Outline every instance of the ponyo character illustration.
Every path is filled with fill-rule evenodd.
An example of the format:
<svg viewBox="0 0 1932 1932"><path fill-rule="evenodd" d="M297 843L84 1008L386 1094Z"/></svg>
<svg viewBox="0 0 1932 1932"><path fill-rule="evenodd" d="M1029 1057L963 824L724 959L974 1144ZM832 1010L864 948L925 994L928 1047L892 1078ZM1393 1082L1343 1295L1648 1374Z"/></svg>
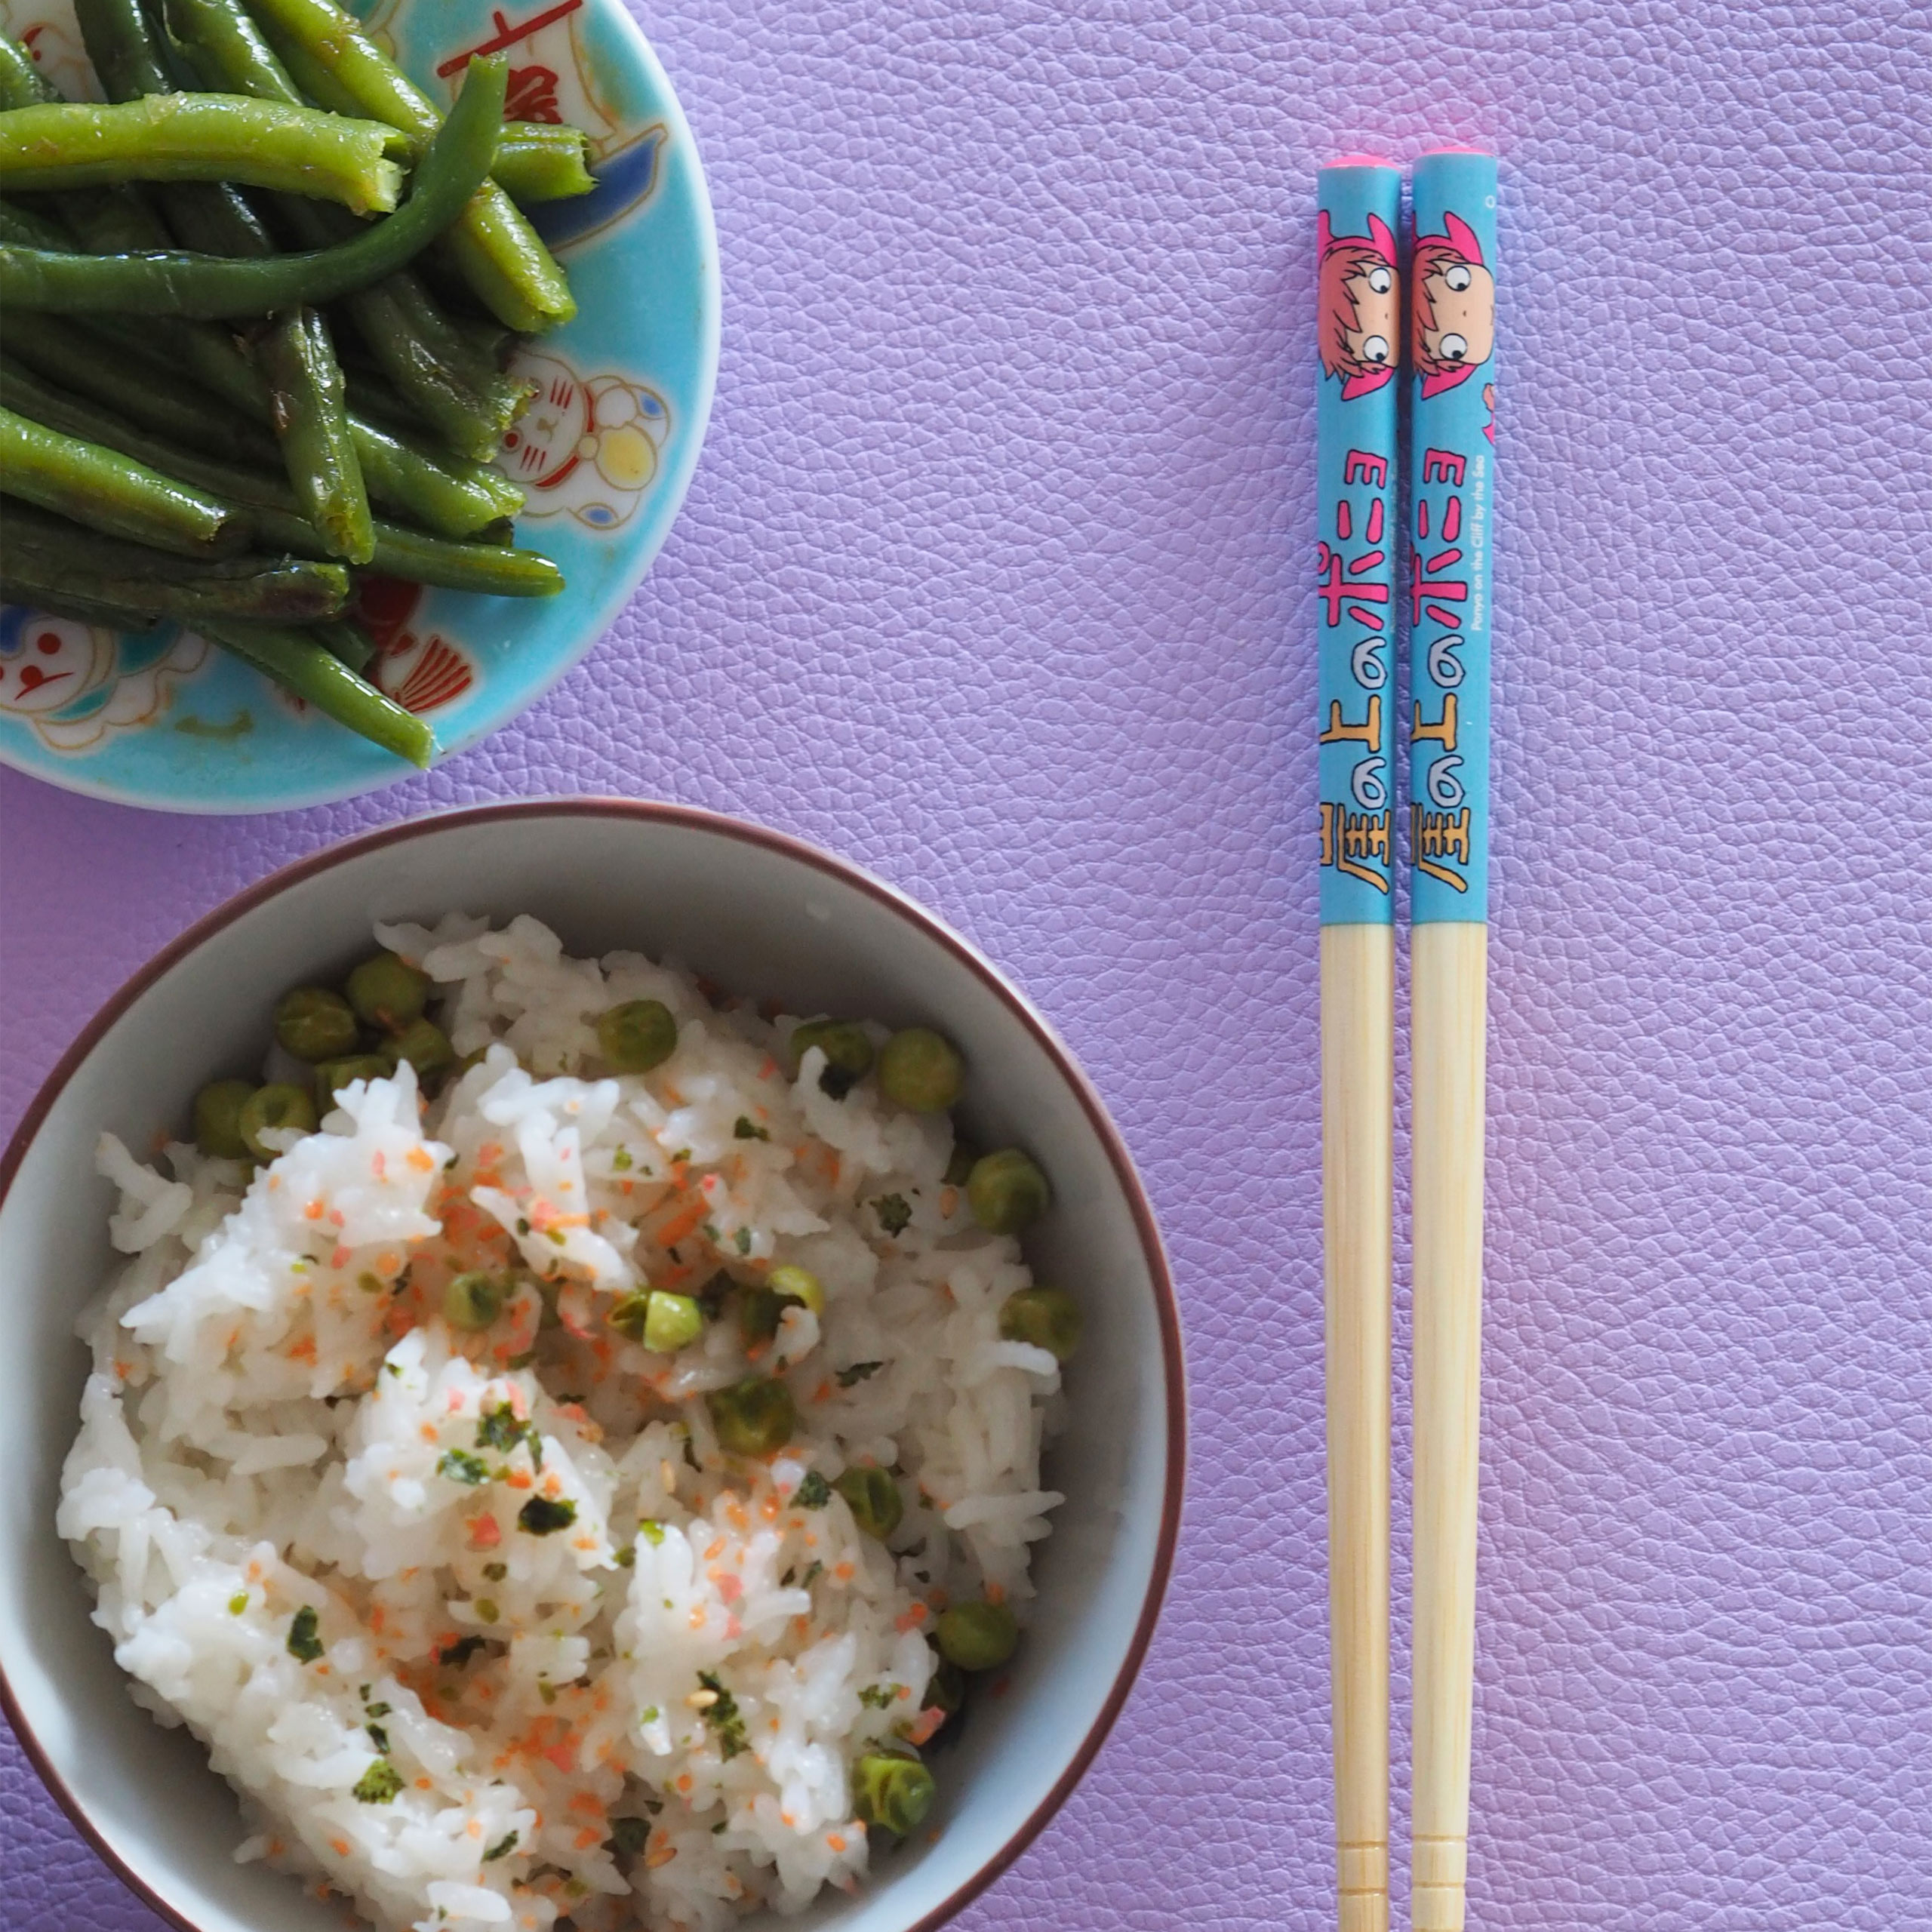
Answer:
<svg viewBox="0 0 1932 1932"><path fill-rule="evenodd" d="M1367 236L1334 236L1325 209L1318 216L1318 328L1319 355L1324 374L1343 379L1343 399L1348 400L1380 389L1394 377L1399 334L1399 291L1395 236L1380 218L1371 214Z"/></svg>
<svg viewBox="0 0 1932 1932"><path fill-rule="evenodd" d="M1444 234L1417 235L1411 263L1411 344L1413 365L1422 379L1421 394L1426 398L1458 385L1491 358L1494 345L1494 284L1474 231L1454 213L1445 212Z"/></svg>
<svg viewBox="0 0 1932 1932"><path fill-rule="evenodd" d="M537 396L504 439L501 467L528 493L525 514L531 518L568 512L595 531L608 532L628 521L656 474L670 427L669 407L655 391L614 373L584 379L554 355L525 353L515 358L515 372L537 384Z"/></svg>

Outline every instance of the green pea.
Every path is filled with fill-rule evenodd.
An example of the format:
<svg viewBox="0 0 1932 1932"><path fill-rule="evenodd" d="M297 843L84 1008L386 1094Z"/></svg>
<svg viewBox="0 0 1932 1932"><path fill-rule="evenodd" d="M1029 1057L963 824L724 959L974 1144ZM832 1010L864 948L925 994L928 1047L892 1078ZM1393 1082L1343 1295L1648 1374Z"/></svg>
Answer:
<svg viewBox="0 0 1932 1932"><path fill-rule="evenodd" d="M955 1715L964 1706L966 1692L966 1678L958 1667L942 1655L935 1657L934 1668L924 1694L924 1707L938 1709L947 1717Z"/></svg>
<svg viewBox="0 0 1932 1932"><path fill-rule="evenodd" d="M323 1062L315 1068L315 1081L318 1106L325 1111L333 1106L335 1095L355 1081L386 1077L392 1069L384 1057L376 1054L357 1054Z"/></svg>
<svg viewBox="0 0 1932 1932"><path fill-rule="evenodd" d="M297 1058L313 1064L354 1053L360 1041L360 1030L354 1010L340 995L323 987L305 986L291 989L278 1002L274 1018L275 1037L285 1050Z"/></svg>
<svg viewBox="0 0 1932 1932"><path fill-rule="evenodd" d="M674 1353L697 1340L704 1331L704 1315L697 1300L691 1297L661 1291L651 1291L648 1296L643 1333L644 1346L657 1352Z"/></svg>
<svg viewBox="0 0 1932 1932"><path fill-rule="evenodd" d="M937 1624L936 1639L943 1657L965 1672L979 1672L996 1669L1011 1659L1018 1645L1018 1629L1012 1613L1004 1606L984 1602L971 1602L953 1606L942 1614Z"/></svg>
<svg viewBox="0 0 1932 1932"><path fill-rule="evenodd" d="M428 976L392 952L383 950L359 965L349 974L345 987L348 1003L361 1021L396 1032L422 1016L432 982Z"/></svg>
<svg viewBox="0 0 1932 1932"><path fill-rule="evenodd" d="M1019 1149L1008 1148L985 1155L974 1164L967 1183L968 1203L974 1220L981 1227L995 1234L1017 1233L1038 1220L1050 1204L1051 1192L1045 1176L1029 1155Z"/></svg>
<svg viewBox="0 0 1932 1932"><path fill-rule="evenodd" d="M654 999L640 999L621 1004L604 1012L595 1023L599 1049L605 1060L617 1072L633 1073L648 1071L669 1059L678 1045L678 1026L675 1018L664 1003Z"/></svg>
<svg viewBox="0 0 1932 1932"><path fill-rule="evenodd" d="M206 1155L232 1159L246 1158L249 1151L242 1137L239 1117L254 1090L248 1081L226 1079L209 1084L197 1093L193 1107L194 1137L198 1149Z"/></svg>
<svg viewBox="0 0 1932 1932"><path fill-rule="evenodd" d="M795 1079L806 1051L814 1046L822 1050L826 1063L820 1076L820 1089L834 1099L842 1099L872 1068L875 1053L870 1038L857 1023L823 1019L804 1023L792 1032L787 1048L790 1076Z"/></svg>
<svg viewBox="0 0 1932 1932"><path fill-rule="evenodd" d="M312 1097L304 1088L286 1084L272 1084L256 1089L240 1109L237 1123L240 1135L249 1152L263 1161L277 1158L277 1152L260 1138L265 1130L292 1128L305 1134L314 1131L318 1121Z"/></svg>
<svg viewBox="0 0 1932 1932"><path fill-rule="evenodd" d="M766 1287L783 1301L800 1303L815 1315L823 1314L826 1300L820 1281L812 1272L797 1265L786 1264L774 1268L767 1278Z"/></svg>
<svg viewBox="0 0 1932 1932"><path fill-rule="evenodd" d="M740 1340L747 1349L774 1340L777 1332L784 1305L783 1299L767 1287L759 1286L742 1288L738 1297L737 1317Z"/></svg>
<svg viewBox="0 0 1932 1932"><path fill-rule="evenodd" d="M781 1380L750 1376L726 1388L707 1393L705 1400L721 1447L734 1454L761 1457L776 1451L789 1441L798 1420L790 1389Z"/></svg>
<svg viewBox="0 0 1932 1932"><path fill-rule="evenodd" d="M945 1111L958 1103L964 1088L964 1063L958 1049L940 1033L931 1029L914 1026L893 1034L879 1057L878 1084L887 1098L912 1111L927 1113Z"/></svg>
<svg viewBox="0 0 1932 1932"><path fill-rule="evenodd" d="M1063 1364L1072 1357L1079 1344L1084 1321L1079 1305L1063 1290L1050 1287L1035 1287L1015 1292L1001 1306L998 1330L1003 1339L1024 1343L1047 1350Z"/></svg>
<svg viewBox="0 0 1932 1932"><path fill-rule="evenodd" d="M392 1068L406 1060L413 1066L420 1080L426 1080L453 1066L456 1057L453 1047L442 1029L428 1019L418 1019L402 1029L383 1049Z"/></svg>
<svg viewBox="0 0 1932 1932"><path fill-rule="evenodd" d="M884 1543L898 1526L903 1515L903 1501L897 1483L888 1471L874 1466L850 1467L831 1485L846 1501L860 1531Z"/></svg>
<svg viewBox="0 0 1932 1932"><path fill-rule="evenodd" d="M478 1332L491 1326L500 1315L509 1295L509 1284L500 1278L481 1271L467 1271L454 1275L446 1285L443 1301L444 1317L452 1327L465 1331Z"/></svg>
<svg viewBox="0 0 1932 1932"><path fill-rule="evenodd" d="M902 1837L916 1829L930 1813L937 1789L931 1774L916 1758L882 1752L870 1752L861 1756L853 1766L851 1776L855 1816L868 1826L881 1826Z"/></svg>

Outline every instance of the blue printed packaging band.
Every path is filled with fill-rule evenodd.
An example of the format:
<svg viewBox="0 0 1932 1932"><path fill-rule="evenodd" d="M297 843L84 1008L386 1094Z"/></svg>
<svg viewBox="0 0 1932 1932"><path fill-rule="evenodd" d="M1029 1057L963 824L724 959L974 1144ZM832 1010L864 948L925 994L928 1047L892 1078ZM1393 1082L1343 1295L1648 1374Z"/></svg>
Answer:
<svg viewBox="0 0 1932 1932"><path fill-rule="evenodd" d="M1414 241L1410 257L1409 424L1410 827L1413 923L1487 921L1489 837L1490 620L1493 514L1497 161L1488 155L1461 151L1427 154L1415 164L1413 189Z"/></svg>
<svg viewBox="0 0 1932 1932"><path fill-rule="evenodd" d="M1392 165L1352 159L1322 168L1318 174L1317 607L1319 711L1320 918L1323 924L1391 922L1392 902L1397 441L1401 309L1396 242L1401 176Z"/></svg>

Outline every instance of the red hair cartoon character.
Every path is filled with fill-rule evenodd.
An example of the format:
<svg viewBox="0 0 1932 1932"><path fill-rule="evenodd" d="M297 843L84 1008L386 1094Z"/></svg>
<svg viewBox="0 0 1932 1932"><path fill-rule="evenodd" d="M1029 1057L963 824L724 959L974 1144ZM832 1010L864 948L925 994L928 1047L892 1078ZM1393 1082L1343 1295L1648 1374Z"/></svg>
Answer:
<svg viewBox="0 0 1932 1932"><path fill-rule="evenodd" d="M1491 357L1494 344L1494 285L1475 233L1454 214L1444 212L1443 235L1417 235L1411 263L1411 348L1414 367L1422 380L1421 395L1428 397L1460 384Z"/></svg>
<svg viewBox="0 0 1932 1932"><path fill-rule="evenodd" d="M1342 378L1343 400L1374 392L1392 380L1398 347L1399 297L1395 235L1379 217L1371 214L1367 236L1334 236L1325 209L1318 216L1318 329L1319 357L1325 375Z"/></svg>

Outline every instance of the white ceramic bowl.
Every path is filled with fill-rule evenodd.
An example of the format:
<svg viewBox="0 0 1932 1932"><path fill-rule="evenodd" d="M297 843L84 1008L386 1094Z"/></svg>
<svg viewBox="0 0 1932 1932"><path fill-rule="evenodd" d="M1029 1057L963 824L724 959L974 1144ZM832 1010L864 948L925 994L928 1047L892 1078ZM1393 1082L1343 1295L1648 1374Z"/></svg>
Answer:
<svg viewBox="0 0 1932 1932"><path fill-rule="evenodd" d="M826 1009L940 1026L962 1045L973 1071L964 1119L980 1144L1025 1143L1044 1160L1057 1198L1028 1247L1041 1273L1075 1290L1088 1311L1086 1340L1067 1379L1072 1426L1049 1452L1047 1479L1068 1497L1038 1558L1038 1609L1004 1698L979 1700L958 1742L937 1758L939 1833L878 1857L872 1883L855 1900L831 1890L796 1925L860 1932L912 1932L941 1924L1001 1870L1041 1829L1090 1761L1127 1694L1153 1627L1176 1540L1183 1469L1184 1405L1179 1321L1153 1217L1127 1154L1100 1102L1047 1024L985 959L929 915L877 881L808 846L745 823L675 807L607 800L509 804L412 821L331 848L260 882L184 934L116 995L55 1069L0 1164L0 1697L43 1777L98 1849L155 1909L192 1932L341 1932L342 1913L263 1867L232 1863L242 1829L234 1798L186 1730L165 1731L131 1701L77 1568L54 1528L60 1469L74 1433L86 1358L70 1330L75 1313L114 1263L105 1234L111 1191L92 1171L94 1140L106 1128L137 1149L180 1128L198 1085L267 1038L274 999L288 985L340 973L366 950L372 918L431 919L450 909L541 917L580 955L623 948L670 952L723 986L808 1013Z"/></svg>

